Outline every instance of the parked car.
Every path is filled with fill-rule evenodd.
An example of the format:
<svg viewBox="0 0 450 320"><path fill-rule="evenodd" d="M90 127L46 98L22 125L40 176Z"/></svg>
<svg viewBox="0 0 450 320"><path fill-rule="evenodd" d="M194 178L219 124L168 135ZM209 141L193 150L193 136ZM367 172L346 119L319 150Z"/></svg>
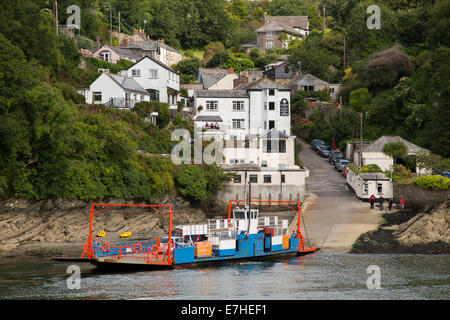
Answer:
<svg viewBox="0 0 450 320"><path fill-rule="evenodd" d="M323 141L319 139L313 139L311 143L311 149L315 151L317 151L318 146L323 145L325 145L324 141Z"/></svg>
<svg viewBox="0 0 450 320"><path fill-rule="evenodd" d="M327 158L329 153L331 152L331 148L329 146L323 145L319 145L318 148L317 153L322 157Z"/></svg>
<svg viewBox="0 0 450 320"><path fill-rule="evenodd" d="M344 158L343 154L339 151L333 150L328 154L329 162L333 165L335 165L335 162L340 159Z"/></svg>
<svg viewBox="0 0 450 320"><path fill-rule="evenodd" d="M341 158L342 159L337 160L335 164L335 167L338 172L341 172L344 168L345 166L346 168L349 163L349 160Z"/></svg>
<svg viewBox="0 0 450 320"><path fill-rule="evenodd" d="M323 140L317 139L313 139L312 143L311 144L311 148L315 151L317 151L318 147L322 145L325 145L325 142Z"/></svg>

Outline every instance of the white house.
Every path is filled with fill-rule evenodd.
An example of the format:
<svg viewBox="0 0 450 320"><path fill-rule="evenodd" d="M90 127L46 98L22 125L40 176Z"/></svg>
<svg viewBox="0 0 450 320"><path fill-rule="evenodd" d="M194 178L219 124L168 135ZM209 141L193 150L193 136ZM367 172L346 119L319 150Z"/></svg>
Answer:
<svg viewBox="0 0 450 320"><path fill-rule="evenodd" d="M381 137L367 145L363 145L362 158L362 165L375 164L379 166L382 171L389 171L393 165L393 159L382 152L384 145L390 142L402 142L407 148L407 155L414 155L421 152L429 152L429 150L420 147L406 140L399 136L381 136ZM359 166L360 162L359 149L354 152L354 157L353 162ZM398 159L396 163L400 163L404 164L404 159ZM416 168L411 171L419 172L419 168ZM358 146L358 143L355 144Z"/></svg>
<svg viewBox="0 0 450 320"><path fill-rule="evenodd" d="M346 180L347 184L350 188L356 195L358 199L367 200L373 195L377 198L380 198L381 196L386 199L393 198L393 183L385 174L381 173L364 173L356 174L351 170L347 170Z"/></svg>
<svg viewBox="0 0 450 320"><path fill-rule="evenodd" d="M169 104L172 108L176 108L178 96L180 92L180 77L179 73L158 60L148 56L145 56L132 65L126 70L122 71L122 74L126 74L126 76L132 78L143 88L148 91L152 100L157 100Z"/></svg>
<svg viewBox="0 0 450 320"><path fill-rule="evenodd" d="M132 78L106 73L102 73L90 86L89 90L84 90L83 93L86 99L86 103L93 104L105 104L103 105L124 109L130 109L134 107L135 103L142 101L150 101L150 94L138 83Z"/></svg>
<svg viewBox="0 0 450 320"><path fill-rule="evenodd" d="M277 129L289 136L290 134L290 90L266 78L264 78L255 82L242 86L242 90L202 90L194 91L194 106L198 113L194 120L195 126L205 128L212 124L233 137L243 136L247 134L262 134L271 129Z"/></svg>

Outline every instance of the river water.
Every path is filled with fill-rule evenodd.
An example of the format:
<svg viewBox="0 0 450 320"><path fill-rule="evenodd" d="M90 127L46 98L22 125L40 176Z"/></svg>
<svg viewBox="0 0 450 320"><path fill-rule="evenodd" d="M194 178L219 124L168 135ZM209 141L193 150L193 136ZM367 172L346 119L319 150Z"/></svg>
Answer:
<svg viewBox="0 0 450 320"><path fill-rule="evenodd" d="M88 264L79 264L81 271L80 289L68 289L67 280L72 274L66 272L70 264L35 258L25 259L0 259L0 299L183 299L205 299L214 300L231 299L268 300L329 299L450 299L450 255L435 255L351 254L339 251L320 251L307 256L270 261L235 262L206 268L127 272L102 272ZM381 289L368 290L367 279L373 276L373 272L368 273L368 266L379 266Z"/></svg>

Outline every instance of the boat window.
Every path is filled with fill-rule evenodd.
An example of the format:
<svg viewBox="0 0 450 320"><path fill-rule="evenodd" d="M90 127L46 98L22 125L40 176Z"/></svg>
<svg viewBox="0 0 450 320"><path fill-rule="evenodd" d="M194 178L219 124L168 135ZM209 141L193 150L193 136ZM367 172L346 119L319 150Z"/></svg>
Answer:
<svg viewBox="0 0 450 320"><path fill-rule="evenodd" d="M234 218L237 219L246 219L245 211L241 210L237 211L239 210L235 210L234 213Z"/></svg>

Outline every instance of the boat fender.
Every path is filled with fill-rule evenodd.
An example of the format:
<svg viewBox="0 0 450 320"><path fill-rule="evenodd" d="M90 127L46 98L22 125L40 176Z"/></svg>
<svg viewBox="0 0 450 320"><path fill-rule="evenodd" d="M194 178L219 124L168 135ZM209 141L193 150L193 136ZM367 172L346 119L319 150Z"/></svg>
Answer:
<svg viewBox="0 0 450 320"><path fill-rule="evenodd" d="M158 254L159 250L158 246L157 245L153 245L151 248L151 253L154 255Z"/></svg>
<svg viewBox="0 0 450 320"><path fill-rule="evenodd" d="M108 242L104 242L102 247L102 251L105 253L109 251L110 249L110 244Z"/></svg>
<svg viewBox="0 0 450 320"><path fill-rule="evenodd" d="M132 248L132 249L134 253L140 253L142 249L142 247L141 243L139 243L135 244Z"/></svg>

